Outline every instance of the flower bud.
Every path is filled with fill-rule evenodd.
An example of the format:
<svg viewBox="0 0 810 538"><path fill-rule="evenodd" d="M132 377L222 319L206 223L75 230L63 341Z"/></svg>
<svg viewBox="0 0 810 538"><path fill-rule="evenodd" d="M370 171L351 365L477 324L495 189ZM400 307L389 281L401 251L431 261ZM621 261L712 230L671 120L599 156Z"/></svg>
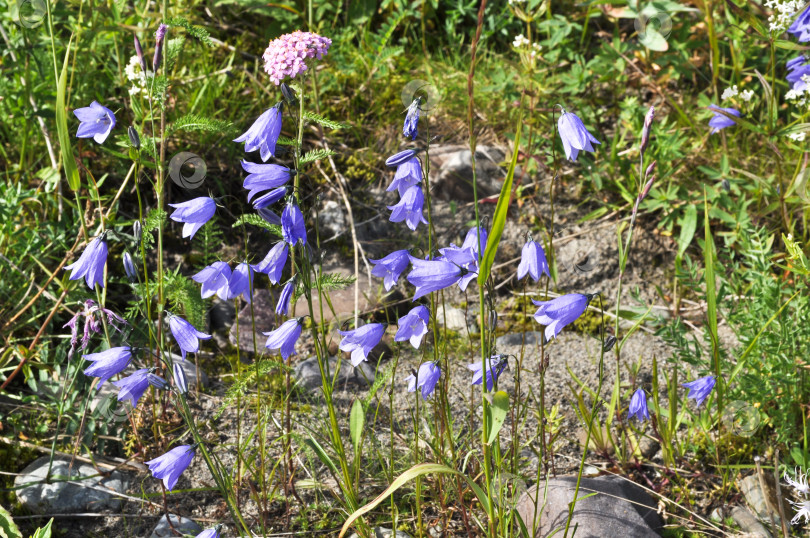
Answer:
<svg viewBox="0 0 810 538"><path fill-rule="evenodd" d="M155 53L153 59L153 70L156 75L162 60L162 51L164 38L168 29L168 26L164 24L161 24L156 32L156 40Z"/></svg>
<svg viewBox="0 0 810 538"><path fill-rule="evenodd" d="M147 379L150 385L160 390L168 390L169 386L168 382L162 378L153 373L147 373Z"/></svg>
<svg viewBox="0 0 810 538"><path fill-rule="evenodd" d="M175 388L180 394L184 395L188 393L188 387L187 380L184 369L179 362L175 362L173 366L173 372Z"/></svg>
<svg viewBox="0 0 810 538"><path fill-rule="evenodd" d="M134 36L134 45L136 53L144 74L146 74L147 70L146 63L141 44L137 36Z"/></svg>
<svg viewBox="0 0 810 538"><path fill-rule="evenodd" d="M642 192L639 196L638 201L643 201L643 200L648 194L655 180L655 176L653 174L649 179L647 183L646 183Z"/></svg>
<svg viewBox="0 0 810 538"><path fill-rule="evenodd" d="M614 346L616 342L616 337L613 335L609 335L606 339L604 343L603 348L604 352L609 352Z"/></svg>
<svg viewBox="0 0 810 538"><path fill-rule="evenodd" d="M655 115L654 106L651 106L648 111L647 115L645 117L644 123L641 136L640 149L640 153L643 154L647 147L649 140L650 129Z"/></svg>
<svg viewBox="0 0 810 538"><path fill-rule="evenodd" d="M653 161L647 168L645 172L645 179L650 176L650 175L654 170L656 165L656 161Z"/></svg>
<svg viewBox="0 0 810 538"><path fill-rule="evenodd" d="M141 142L140 144L140 139L137 131L134 126L129 126L127 131L129 138L131 144L136 150L140 148Z"/></svg>
<svg viewBox="0 0 810 538"><path fill-rule="evenodd" d="M133 283L137 281L137 274L134 262L132 257L129 252L125 251L123 257L123 261L125 272L129 281Z"/></svg>
<svg viewBox="0 0 810 538"><path fill-rule="evenodd" d="M285 83L280 83L280 87L282 94L289 105L292 105L297 102L294 91Z"/></svg>
<svg viewBox="0 0 810 538"><path fill-rule="evenodd" d="M730 192L730 183L728 179L723 179L721 183L722 187L723 188L725 192Z"/></svg>
<svg viewBox="0 0 810 538"><path fill-rule="evenodd" d="M136 243L140 243L142 236L142 227L141 222L138 220L133 223L133 233Z"/></svg>

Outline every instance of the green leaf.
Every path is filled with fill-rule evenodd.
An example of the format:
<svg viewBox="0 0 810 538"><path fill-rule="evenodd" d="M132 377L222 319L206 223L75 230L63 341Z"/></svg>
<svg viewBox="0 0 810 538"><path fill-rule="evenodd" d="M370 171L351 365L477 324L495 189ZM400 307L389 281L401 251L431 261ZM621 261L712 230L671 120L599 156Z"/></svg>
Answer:
<svg viewBox="0 0 810 538"><path fill-rule="evenodd" d="M649 25L644 31L644 35L639 37L639 41L647 48L651 50L663 52L668 50L668 44L666 38L660 33Z"/></svg>
<svg viewBox="0 0 810 538"><path fill-rule="evenodd" d="M168 20L166 24L171 27L181 27L185 29L188 34L202 42L209 47L216 48L217 44L211 40L209 31L200 26L193 26L186 18L176 17Z"/></svg>
<svg viewBox="0 0 810 538"><path fill-rule="evenodd" d="M365 412L361 400L355 400L350 412L350 435L356 455L358 453L363 431L365 416Z"/></svg>
<svg viewBox="0 0 810 538"><path fill-rule="evenodd" d="M714 362L714 373L719 375L720 371L719 358L720 360L717 313L716 289L714 265L715 255L715 248L710 226L709 214L710 210L705 191L704 189L704 263L705 265L704 276L706 288L706 294L708 326L711 339Z"/></svg>
<svg viewBox="0 0 810 538"><path fill-rule="evenodd" d="M63 65L58 81L57 87L56 108L55 112L56 118L57 132L66 179L71 190L76 191L80 188L80 176L73 155L70 136L67 125L66 102L66 95L67 77L72 35L66 49Z"/></svg>
<svg viewBox="0 0 810 538"><path fill-rule="evenodd" d="M518 119L514 144L514 150L512 158L495 210L493 218L493 223L489 235L486 248L480 264L478 279L479 285L483 286L489 277L503 230L506 222L515 170L519 151L522 122L522 112Z"/></svg>
<svg viewBox="0 0 810 538"><path fill-rule="evenodd" d="M215 132L227 132L236 130L231 122L209 118L196 114L188 114L178 119L171 124L168 129L169 134L179 130L192 131Z"/></svg>
<svg viewBox="0 0 810 538"><path fill-rule="evenodd" d="M299 162L300 165L306 164L312 162L323 159L333 155L337 155L337 152L331 150L321 149L317 149L308 152L302 156Z"/></svg>
<svg viewBox="0 0 810 538"><path fill-rule="evenodd" d="M775 40L774 44L777 48L786 49L784 50L804 51L810 49L810 47L804 46L790 41L784 40Z"/></svg>
<svg viewBox="0 0 810 538"><path fill-rule="evenodd" d="M281 227L277 225L271 224L266 221L258 214L244 214L237 219L232 226L237 227L245 224L249 224L263 228L269 231L274 235L279 237L283 237Z"/></svg>
<svg viewBox="0 0 810 538"><path fill-rule="evenodd" d="M681 229L678 241L678 250L677 257L680 258L688 247L695 235L697 223L697 209L695 204L689 204L686 208L684 217L681 223Z"/></svg>
<svg viewBox="0 0 810 538"><path fill-rule="evenodd" d="M0 506L0 536L7 538L22 538L22 534L21 532L14 522L10 513Z"/></svg>
<svg viewBox="0 0 810 538"><path fill-rule="evenodd" d="M309 446L315 453L322 463L328 467L332 473L336 476L338 475L338 471L337 467L320 444L311 436L304 440L305 444Z"/></svg>
<svg viewBox="0 0 810 538"><path fill-rule="evenodd" d="M32 536L32 538L51 538L52 532L51 526L53 522L53 518L51 518L44 528L38 528Z"/></svg>
<svg viewBox="0 0 810 538"><path fill-rule="evenodd" d="M769 32L762 23L756 16L739 6L731 0L726 0L726 4L734 14L742 19L750 25L762 38L769 38Z"/></svg>
<svg viewBox="0 0 810 538"><path fill-rule="evenodd" d="M509 397L507 393L503 391L499 391L492 394L490 405L487 407L489 431L487 437L487 444L490 445L496 440L503 425L509 409Z"/></svg>
<svg viewBox="0 0 810 538"><path fill-rule="evenodd" d="M312 122L320 124L325 127L333 129L338 129L347 127L346 125L335 121L330 120L319 115L314 113L305 111L303 115L304 119L306 119Z"/></svg>

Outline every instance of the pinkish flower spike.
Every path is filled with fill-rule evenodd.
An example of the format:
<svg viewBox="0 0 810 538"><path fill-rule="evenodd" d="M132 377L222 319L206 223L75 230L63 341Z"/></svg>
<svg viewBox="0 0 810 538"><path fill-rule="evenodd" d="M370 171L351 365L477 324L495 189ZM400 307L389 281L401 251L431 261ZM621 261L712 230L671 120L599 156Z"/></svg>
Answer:
<svg viewBox="0 0 810 538"><path fill-rule="evenodd" d="M310 58L320 59L327 53L332 41L329 39L310 32L295 31L295 32L283 35L271 42L263 55L265 71L269 74L271 80L277 85L288 76L293 78L298 74L307 70L306 60Z"/></svg>

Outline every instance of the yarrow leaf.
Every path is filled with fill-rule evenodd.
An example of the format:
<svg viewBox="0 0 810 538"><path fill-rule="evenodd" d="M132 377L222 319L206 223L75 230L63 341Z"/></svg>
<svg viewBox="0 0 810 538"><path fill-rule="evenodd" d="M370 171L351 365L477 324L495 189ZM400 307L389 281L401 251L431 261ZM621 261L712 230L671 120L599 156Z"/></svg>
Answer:
<svg viewBox="0 0 810 538"><path fill-rule="evenodd" d="M174 122L169 127L168 132L171 133L178 130L192 131L219 132L237 131L231 122L209 118L196 114L191 113L181 117Z"/></svg>
<svg viewBox="0 0 810 538"><path fill-rule="evenodd" d="M200 26L193 26L186 18L176 17L168 20L166 24L171 27L180 27L185 29L188 34L210 47L214 48L218 45L210 38L210 34L207 30Z"/></svg>
<svg viewBox="0 0 810 538"><path fill-rule="evenodd" d="M264 220L260 215L254 214L244 214L237 219L232 226L237 227L243 224L249 224L263 228L269 231L274 235L283 238L281 226L271 224Z"/></svg>
<svg viewBox="0 0 810 538"><path fill-rule="evenodd" d="M319 115L314 113L305 111L303 115L304 118L312 122L320 124L324 126L332 129L336 129L345 128L347 125L334 121L330 120Z"/></svg>
<svg viewBox="0 0 810 538"><path fill-rule="evenodd" d="M337 155L337 151L322 149L317 149L308 152L304 155L302 157L299 164L305 164L326 158L333 155Z"/></svg>

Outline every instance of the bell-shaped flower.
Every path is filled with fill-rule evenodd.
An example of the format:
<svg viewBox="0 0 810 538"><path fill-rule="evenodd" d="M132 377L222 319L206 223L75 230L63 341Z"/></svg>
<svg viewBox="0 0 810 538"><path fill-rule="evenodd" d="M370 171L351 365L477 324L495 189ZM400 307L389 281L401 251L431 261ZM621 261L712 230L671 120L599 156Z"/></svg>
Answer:
<svg viewBox="0 0 810 538"><path fill-rule="evenodd" d="M150 369L146 368L137 370L132 374L117 381L110 382L120 389L117 397L118 401L123 401L128 400L133 408L136 407L139 400L150 384L148 376L150 373Z"/></svg>
<svg viewBox="0 0 810 538"><path fill-rule="evenodd" d="M282 289L279 298L278 303L275 310L276 314L286 316L288 315L289 306L295 290L295 278L288 281Z"/></svg>
<svg viewBox="0 0 810 538"><path fill-rule="evenodd" d="M563 112L558 121L558 131L563 144L566 156L570 161L576 161L579 151L583 151L596 152L592 145L601 143L589 133L579 117L572 113Z"/></svg>
<svg viewBox="0 0 810 538"><path fill-rule="evenodd" d="M430 316L428 309L424 306L420 305L412 309L404 316L398 320L398 329L394 338L395 341L400 342L408 340L414 348L419 349L423 336L428 333L429 316Z"/></svg>
<svg viewBox="0 0 810 538"><path fill-rule="evenodd" d="M125 251L123 255L123 263L125 271L127 278L130 282L137 282L137 273L133 258L129 252Z"/></svg>
<svg viewBox="0 0 810 538"><path fill-rule="evenodd" d="M267 274L270 280L274 284L278 284L288 257L289 247L285 242L281 241L273 246L262 261L252 267L255 271Z"/></svg>
<svg viewBox="0 0 810 538"><path fill-rule="evenodd" d="M172 449L166 453L152 460L144 462L148 467L154 477L162 480L167 490L171 491L176 484L180 476L188 467L191 463L195 455L195 448L191 445L181 445Z"/></svg>
<svg viewBox="0 0 810 538"><path fill-rule="evenodd" d="M789 27L786 31L796 37L799 42L805 42L810 41L810 7L808 7L803 10Z"/></svg>
<svg viewBox="0 0 810 538"><path fill-rule="evenodd" d="M708 108L714 111L714 116L709 121L709 125L712 129L710 134L716 133L725 128L736 125L736 122L731 118L717 111L722 111L728 114L739 117L740 116L740 112L732 108L725 108L714 105L710 105Z"/></svg>
<svg viewBox="0 0 810 538"><path fill-rule="evenodd" d="M282 223L282 234L284 241L293 246L300 240L305 246L307 238L304 218L298 205L291 200L286 205L281 217Z"/></svg>
<svg viewBox="0 0 810 538"><path fill-rule="evenodd" d="M253 203L254 208L258 210L263 209L275 203L285 197L288 190L286 186L282 186L272 190L255 199Z"/></svg>
<svg viewBox="0 0 810 538"><path fill-rule="evenodd" d="M419 298L432 292L446 288L455 284L464 276L463 269L454 263L443 259L431 260L424 260L409 256L413 268L406 279L416 287L415 294L413 300L415 301Z"/></svg>
<svg viewBox="0 0 810 538"><path fill-rule="evenodd" d="M177 391L181 394L187 394L189 390L188 387L187 377L186 376L185 371L181 363L178 361L173 363L173 378L175 387Z"/></svg>
<svg viewBox="0 0 810 538"><path fill-rule="evenodd" d="M92 362L91 366L84 370L84 375L100 378L95 388L100 389L103 383L113 376L118 374L126 368L132 357L132 349L128 346L112 347L101 352L83 355L83 358Z"/></svg>
<svg viewBox="0 0 810 538"><path fill-rule="evenodd" d="M403 163L408 161L412 158L417 154L419 150L415 149L408 149L399 152L387 158L385 162L386 166L391 167L397 167Z"/></svg>
<svg viewBox="0 0 810 538"><path fill-rule="evenodd" d="M557 337L560 332L565 326L579 318L585 311L592 296L574 293L561 296L549 301L539 301L531 300L534 304L540 307L534 315L535 321L546 326L545 331L545 337L547 341Z"/></svg>
<svg viewBox="0 0 810 538"><path fill-rule="evenodd" d="M228 300L228 282L232 274L229 266L226 262L220 261L216 261L191 277L193 281L202 284L201 291L201 298L207 298L216 294L221 300Z"/></svg>
<svg viewBox="0 0 810 538"><path fill-rule="evenodd" d="M403 135L407 138L414 140L417 138L418 130L418 122L421 108L421 97L416 97L408 107L403 127Z"/></svg>
<svg viewBox="0 0 810 538"><path fill-rule="evenodd" d="M256 195L263 191L274 189L284 186L291 178L294 172L288 168L277 164L260 164L248 162L243 160L241 163L243 170L249 174L245 179L243 183L243 187L249 190L248 197L248 202Z"/></svg>
<svg viewBox="0 0 810 538"><path fill-rule="evenodd" d="M457 282L459 287L462 291L466 291L468 284L477 277L478 265L478 261L475 256L474 248L466 248L453 246L447 247L439 250L442 260L450 262L459 267L461 271L461 277Z"/></svg>
<svg viewBox="0 0 810 538"><path fill-rule="evenodd" d="M69 280L76 280L84 277L87 285L92 291L97 283L100 287L104 287L104 270L108 253L108 248L106 238L106 233L103 233L89 243L77 261L72 264L65 267L65 270L72 270Z"/></svg>
<svg viewBox="0 0 810 538"><path fill-rule="evenodd" d="M483 253L486 249L488 236L487 231L482 227L479 228L473 227L468 230L465 239L460 248L463 249L470 249L475 259L480 260L483 255Z"/></svg>
<svg viewBox="0 0 810 538"><path fill-rule="evenodd" d="M263 332L262 334L268 337L265 347L272 350L279 350L281 357L286 360L290 355L295 354L295 344L299 337L302 331L302 327L301 322L304 318L294 318L285 322L276 329L269 332Z"/></svg>
<svg viewBox="0 0 810 538"><path fill-rule="evenodd" d="M682 386L688 388L689 390L687 397L695 400L696 404L698 407L708 398L715 386L716 382L716 377L709 375L687 383L683 383Z"/></svg>
<svg viewBox="0 0 810 538"><path fill-rule="evenodd" d="M395 285L402 272L407 268L410 263L410 257L407 250L398 250L378 260L368 259L375 266L372 270L372 275L379 277L384 278L384 286L387 292Z"/></svg>
<svg viewBox="0 0 810 538"><path fill-rule="evenodd" d="M339 345L339 349L345 352L351 352L351 359L352 366L356 367L362 362L367 360L368 355L371 351L380 341L385 332L386 326L381 323L370 323L354 330L346 331L337 330L344 337Z"/></svg>
<svg viewBox="0 0 810 538"><path fill-rule="evenodd" d="M389 186L386 190L391 191L397 190L402 197L405 193L410 187L421 184L422 179L422 171L421 164L418 158L414 157L404 162L397 167L394 178Z"/></svg>
<svg viewBox="0 0 810 538"><path fill-rule="evenodd" d="M182 358L185 359L187 353L195 353L199 352L200 346L199 340L206 340L212 338L211 335L197 330L193 325L184 319L178 316L170 314L168 319L170 329L174 338L181 350Z"/></svg>
<svg viewBox="0 0 810 538"><path fill-rule="evenodd" d="M88 107L79 108L72 111L80 122L76 135L79 138L93 138L97 143L101 144L105 141L116 124L116 119L114 113L109 109L103 106L94 100Z"/></svg>
<svg viewBox="0 0 810 538"><path fill-rule="evenodd" d="M274 225L280 226L282 222L280 216L271 210L266 208L257 209L257 213L267 222Z"/></svg>
<svg viewBox="0 0 810 538"><path fill-rule="evenodd" d="M220 538L220 532L222 525L218 525L217 527L209 529L204 530L194 538Z"/></svg>
<svg viewBox="0 0 810 538"><path fill-rule="evenodd" d="M530 239L524 245L522 249L521 258L517 271L518 280L522 279L528 274L535 282L539 281L540 277L544 274L550 277L549 267L544 250L541 244Z"/></svg>
<svg viewBox="0 0 810 538"><path fill-rule="evenodd" d="M393 206L387 206L392 213L389 219L392 222L400 222L405 221L407 225L410 229L415 231L419 223L427 224L428 222L424 217L422 212L424 201L424 197L420 186L415 185L408 188L402 196L399 202Z"/></svg>
<svg viewBox="0 0 810 538"><path fill-rule="evenodd" d="M260 150L261 160L265 162L276 153L276 146L282 127L282 102L280 102L260 115L247 131L233 141L238 143L245 142L245 152L251 152L256 150Z"/></svg>
<svg viewBox="0 0 810 538"><path fill-rule="evenodd" d="M414 392L420 388L423 400L427 400L429 396L433 393L441 375L441 369L434 362L430 361L422 364L417 371L407 377L406 380L408 383L408 392Z"/></svg>
<svg viewBox="0 0 810 538"><path fill-rule="evenodd" d="M251 304L251 299L253 287L253 267L246 262L242 262L235 267L228 281L227 288L227 299L234 299L242 295L247 304Z"/></svg>
<svg viewBox="0 0 810 538"><path fill-rule="evenodd" d="M167 204L175 209L170 218L175 221L184 223L182 237L187 237L192 238L201 227L214 215L216 208L216 203L211 197L199 197L188 201L177 204Z"/></svg>
<svg viewBox="0 0 810 538"><path fill-rule="evenodd" d="M483 362L486 362L486 388L487 392L491 392L494 384L508 364L508 359L499 355L493 355L485 361L481 361L474 363L468 365L468 369L473 372L472 385L480 385L483 380L485 367Z"/></svg>
<svg viewBox="0 0 810 538"><path fill-rule="evenodd" d="M640 422L650 419L650 414L648 409L647 398L643 389L639 388L634 393L631 399L628 412L628 420L634 417Z"/></svg>

